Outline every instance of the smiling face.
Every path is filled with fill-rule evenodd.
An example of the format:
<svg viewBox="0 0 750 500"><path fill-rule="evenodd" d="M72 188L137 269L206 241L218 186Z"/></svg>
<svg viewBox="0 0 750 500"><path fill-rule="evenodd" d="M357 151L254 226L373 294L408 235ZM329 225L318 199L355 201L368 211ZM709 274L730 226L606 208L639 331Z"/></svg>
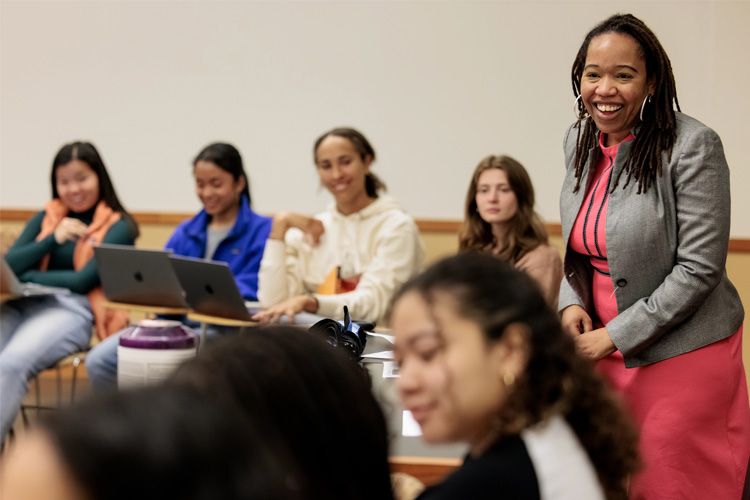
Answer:
<svg viewBox="0 0 750 500"><path fill-rule="evenodd" d="M320 144L315 153L316 165L321 182L335 198L338 211L346 215L353 213L362 209L372 201L367 194L365 182L371 161L369 156L363 158L349 139L329 134Z"/></svg>
<svg viewBox="0 0 750 500"><path fill-rule="evenodd" d="M396 361L400 364L400 375L397 386L404 407L410 411L421 427L424 440L431 443L468 442L474 450L484 443L491 433L492 424L506 397L506 390L501 378L511 365L504 341L488 342L477 323L458 314L455 301L449 294L437 292L433 304L428 304L419 292L409 291L394 304L392 323L395 340L394 352Z"/></svg>
<svg viewBox="0 0 750 500"><path fill-rule="evenodd" d="M645 98L654 92L653 83L649 82L645 64L639 44L631 36L615 33L605 33L592 39L588 48L581 84L582 99L587 110L601 132L607 135L605 144L610 147L624 140L638 121L641 107Z"/></svg>
<svg viewBox="0 0 750 500"><path fill-rule="evenodd" d="M194 172L196 192L207 213L214 218L219 218L236 214L239 208L240 197L245 185L245 178L241 177L235 180L233 175L211 162L205 161L197 161L194 167Z"/></svg>
<svg viewBox="0 0 750 500"><path fill-rule="evenodd" d="M56 168L55 173L56 190L59 198L71 212L85 212L93 208L98 202L100 198L99 180L93 169L85 162L76 159Z"/></svg>
<svg viewBox="0 0 750 500"><path fill-rule="evenodd" d="M505 225L515 217L518 209L518 201L516 195L510 185L507 174L504 170L497 168L491 168L484 171L479 177L476 188L476 195L475 199L479 216L486 222L492 225Z"/></svg>

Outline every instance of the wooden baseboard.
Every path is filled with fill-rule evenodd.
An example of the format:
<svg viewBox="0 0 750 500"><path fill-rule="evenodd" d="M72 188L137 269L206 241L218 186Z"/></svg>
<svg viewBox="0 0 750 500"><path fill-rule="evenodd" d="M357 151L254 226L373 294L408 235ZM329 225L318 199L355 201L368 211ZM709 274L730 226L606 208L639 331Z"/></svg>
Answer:
<svg viewBox="0 0 750 500"><path fill-rule="evenodd" d="M168 225L175 225L195 215L191 213L153 212L133 212L132 215L139 224ZM422 219L415 219L419 230L424 233L434 233L457 234L462 221L450 220ZM0 221L10 221L19 222L26 221L34 215L37 211L24 209L0 209ZM750 239L744 238L730 238L728 250L735 253L750 253ZM549 236L562 236L562 231L560 223L546 223Z"/></svg>
<svg viewBox="0 0 750 500"><path fill-rule="evenodd" d="M389 458L389 462L392 472L402 472L415 477L428 486L441 481L444 477L452 472L462 464L461 459L445 458L411 457L397 456Z"/></svg>

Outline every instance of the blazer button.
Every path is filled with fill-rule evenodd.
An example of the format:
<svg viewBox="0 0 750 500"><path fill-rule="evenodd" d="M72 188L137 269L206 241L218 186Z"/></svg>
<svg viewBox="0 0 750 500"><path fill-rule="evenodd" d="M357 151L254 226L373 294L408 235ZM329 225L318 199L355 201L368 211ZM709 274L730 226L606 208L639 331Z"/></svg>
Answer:
<svg viewBox="0 0 750 500"><path fill-rule="evenodd" d="M616 285L619 287L625 287L627 284L627 280L620 278L622 279L617 280Z"/></svg>

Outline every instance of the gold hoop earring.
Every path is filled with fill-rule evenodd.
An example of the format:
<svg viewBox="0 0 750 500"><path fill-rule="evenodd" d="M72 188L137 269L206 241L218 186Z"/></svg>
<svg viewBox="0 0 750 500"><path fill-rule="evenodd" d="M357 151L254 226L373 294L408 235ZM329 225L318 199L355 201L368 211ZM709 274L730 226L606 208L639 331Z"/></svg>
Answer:
<svg viewBox="0 0 750 500"><path fill-rule="evenodd" d="M515 376L510 372L506 372L503 376L503 382L507 388L511 386L515 383Z"/></svg>

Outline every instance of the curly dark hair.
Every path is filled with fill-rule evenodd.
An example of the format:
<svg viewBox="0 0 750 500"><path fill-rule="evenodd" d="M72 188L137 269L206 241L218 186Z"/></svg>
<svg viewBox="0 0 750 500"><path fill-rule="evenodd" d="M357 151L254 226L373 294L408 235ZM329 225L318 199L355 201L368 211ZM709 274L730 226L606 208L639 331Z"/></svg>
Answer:
<svg viewBox="0 0 750 500"><path fill-rule="evenodd" d="M416 291L431 305L437 293L447 293L454 299L458 315L478 323L488 343L500 340L511 323L527 327L528 358L526 368L509 389L509 394L497 418L496 439L515 434L555 415L563 415L575 432L596 470L608 500L627 499L626 483L628 476L639 467L637 448L638 434L635 425L626 414L620 402L588 361L578 355L572 337L563 331L557 315L549 308L534 282L524 273L515 269L507 263L487 254L467 252L440 261L404 285L395 297L394 302L408 292Z"/></svg>
<svg viewBox="0 0 750 500"><path fill-rule="evenodd" d="M619 173L612 184L611 193L615 190L623 172L628 173L623 189L633 180L638 182L638 194L647 191L656 175L662 176L662 152L666 151L669 161L676 136L676 122L674 106L680 111L676 90L676 84L669 58L655 34L639 19L630 14L616 14L597 25L586 36L572 65L571 78L574 95L577 99L581 94L581 82L589 46L592 40L598 36L609 33L621 34L633 38L639 46L639 55L645 60L647 77L654 85L654 93L651 97L650 104L644 111L644 120L623 169ZM575 157L575 174L577 181L574 192L580 188L582 173L587 161L589 149L597 146L596 126L591 116L586 113L582 99L578 99L577 143Z"/></svg>

